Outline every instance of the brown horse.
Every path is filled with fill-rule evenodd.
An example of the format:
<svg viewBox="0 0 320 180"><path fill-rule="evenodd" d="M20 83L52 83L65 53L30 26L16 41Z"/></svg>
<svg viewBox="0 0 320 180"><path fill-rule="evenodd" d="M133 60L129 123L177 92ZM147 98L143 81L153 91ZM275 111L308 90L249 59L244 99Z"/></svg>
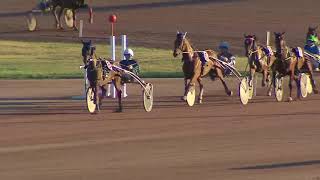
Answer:
<svg viewBox="0 0 320 180"><path fill-rule="evenodd" d="M302 70L303 71L307 72L310 76L311 82L313 88L313 92L316 94L318 93L313 76L312 64L311 63L310 59L304 57L303 54L304 54L302 49L300 48L289 48L286 44L284 37L285 32L281 33L276 33L275 31L274 35L275 35L276 57L275 65L274 69L278 72L280 76L284 76L289 75L290 77L289 84L290 92L288 101L292 101L292 82L295 81L297 86L298 87L300 88L298 72L299 74ZM300 93L299 88L297 88L298 90L298 98L300 98ZM274 74L273 79L275 79L275 75Z"/></svg>
<svg viewBox="0 0 320 180"><path fill-rule="evenodd" d="M83 7L86 7L85 3L84 5L84 0L52 0L50 1L52 8L52 12L55 18L55 22L57 30L58 29L63 29L63 27L60 18L61 20L62 13L63 13L65 9L69 9L72 11L73 15L73 26L74 30L77 30L76 23L76 10ZM59 12L56 11L57 7L60 7Z"/></svg>
<svg viewBox="0 0 320 180"><path fill-rule="evenodd" d="M112 70L108 69L105 59L98 59L95 53L95 47L93 46L91 41L86 42L82 41L83 45L82 51L83 61L85 65L86 70L88 79L90 83L90 87L92 87L95 92L96 96L95 98L96 100L96 104L99 104L99 109L102 104L102 99L103 99L107 89L108 84L113 83L116 89L118 100L118 107L117 112L122 112L123 109L122 104L122 92L121 88L123 84L122 81L122 75L120 72L116 72Z"/></svg>
<svg viewBox="0 0 320 180"><path fill-rule="evenodd" d="M178 32L174 44L173 56L176 57L182 53L182 58L183 64L182 68L184 75L185 90L183 100L186 100L187 93L189 92L190 88L195 88L195 83L198 82L200 89L199 97L198 99L199 103L202 103L203 97L204 87L201 79L211 71L215 71L216 75L221 81L225 89L225 92L230 96L232 95L232 91L230 91L224 79L224 71L220 63L216 61L218 55L212 50L206 50L200 52L207 54L208 58L207 57L208 61L204 63L200 60L199 51L195 51L190 42L186 36L187 33L182 33ZM188 84L188 80L190 80L189 82Z"/></svg>
<svg viewBox="0 0 320 180"><path fill-rule="evenodd" d="M270 77L271 72L271 68L275 60L275 57L271 47L264 47L258 44L256 35L244 35L245 40L244 43L246 57L248 58L248 63L250 68L249 85L253 86L252 85L252 81L256 72L260 72L263 76L262 83L263 88L267 83L271 88L271 75ZM267 95L271 95L271 89L270 87Z"/></svg>

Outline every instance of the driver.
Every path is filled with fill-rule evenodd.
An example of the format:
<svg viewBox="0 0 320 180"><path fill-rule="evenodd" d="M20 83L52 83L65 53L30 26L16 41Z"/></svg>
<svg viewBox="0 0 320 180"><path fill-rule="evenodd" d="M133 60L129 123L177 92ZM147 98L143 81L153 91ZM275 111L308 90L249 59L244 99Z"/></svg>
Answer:
<svg viewBox="0 0 320 180"><path fill-rule="evenodd" d="M137 75L139 75L140 71L140 69L136 60L133 59L134 55L134 53L132 49L129 48L125 50L123 54L124 56L124 60L120 61L120 64L121 68L125 69L132 72Z"/></svg>
<svg viewBox="0 0 320 180"><path fill-rule="evenodd" d="M319 40L317 36L313 35L311 35L307 40L307 42L304 48L306 51L312 54L320 56L318 55L320 55ZM314 60L313 63L314 66L316 71L319 71L319 62L316 60Z"/></svg>
<svg viewBox="0 0 320 180"><path fill-rule="evenodd" d="M226 42L221 42L219 46L219 49L220 51L218 55L218 59L220 59L220 60L225 62L229 65L233 67L234 67L236 63L236 59L234 55L229 52L229 44ZM231 69L226 68L225 70L225 74L227 75L231 75L233 73L229 70Z"/></svg>

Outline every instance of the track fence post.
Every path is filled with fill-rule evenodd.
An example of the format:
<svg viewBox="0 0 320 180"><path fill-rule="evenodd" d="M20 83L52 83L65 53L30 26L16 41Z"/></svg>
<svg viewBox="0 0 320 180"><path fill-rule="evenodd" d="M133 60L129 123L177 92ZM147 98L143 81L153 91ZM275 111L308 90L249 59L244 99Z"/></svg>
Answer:
<svg viewBox="0 0 320 180"><path fill-rule="evenodd" d="M122 50L121 55L123 61L125 59L124 52L127 48L127 36L125 35L121 35L121 39L122 45L121 43ZM123 90L123 97L127 97L128 96L127 91L127 86L125 83L122 88Z"/></svg>
<svg viewBox="0 0 320 180"><path fill-rule="evenodd" d="M79 38L82 38L83 36L83 20L80 20L79 34Z"/></svg>
<svg viewBox="0 0 320 180"><path fill-rule="evenodd" d="M267 46L270 46L270 31L267 31L266 40Z"/></svg>
<svg viewBox="0 0 320 180"><path fill-rule="evenodd" d="M111 56L111 60L114 61L116 60L116 40L115 36L111 36L110 38L110 42ZM108 86L107 95L109 97L111 96L112 98L116 98L116 90L114 85L113 84L109 84Z"/></svg>

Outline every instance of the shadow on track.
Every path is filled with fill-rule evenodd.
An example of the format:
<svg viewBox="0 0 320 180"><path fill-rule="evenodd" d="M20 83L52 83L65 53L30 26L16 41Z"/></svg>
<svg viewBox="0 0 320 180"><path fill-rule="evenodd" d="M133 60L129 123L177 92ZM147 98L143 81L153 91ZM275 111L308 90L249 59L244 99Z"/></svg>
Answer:
<svg viewBox="0 0 320 180"><path fill-rule="evenodd" d="M203 4L218 3L227 3L239 1L245 1L243 0L178 0L174 1L157 2L149 3L141 3L137 4L121 5L110 6L98 7L94 7L94 10L98 12L101 11L101 12L119 10L134 10L141 9L160 8L176 7L181 6L187 6Z"/></svg>
<svg viewBox="0 0 320 180"><path fill-rule="evenodd" d="M251 166L244 167L238 168L232 168L228 170L258 170L271 169L286 168L290 168L304 166L320 165L320 160L311 160L311 161L293 162L288 163L270 164L261 165Z"/></svg>

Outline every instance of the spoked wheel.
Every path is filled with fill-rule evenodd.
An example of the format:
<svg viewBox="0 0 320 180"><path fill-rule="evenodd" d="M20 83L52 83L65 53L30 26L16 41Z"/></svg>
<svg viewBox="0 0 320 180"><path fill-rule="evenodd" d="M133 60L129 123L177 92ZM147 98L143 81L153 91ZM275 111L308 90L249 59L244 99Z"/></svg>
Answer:
<svg viewBox="0 0 320 180"><path fill-rule="evenodd" d="M92 114L96 113L100 111L99 104L99 97L97 92L91 87L90 86L87 90L86 97L87 107L88 111Z"/></svg>
<svg viewBox="0 0 320 180"><path fill-rule="evenodd" d="M29 13L27 16L27 26L29 31L31 32L35 31L37 26L37 22L36 17L32 14L34 13Z"/></svg>
<svg viewBox="0 0 320 180"><path fill-rule="evenodd" d="M144 108L146 112L151 112L151 111L153 107L153 85L149 83L147 84L146 85L146 86L143 92L143 102Z"/></svg>
<svg viewBox="0 0 320 180"><path fill-rule="evenodd" d="M243 78L240 83L239 86L239 94L241 103L244 105L248 104L249 100L249 87L248 83L247 78Z"/></svg>
<svg viewBox="0 0 320 180"><path fill-rule="evenodd" d="M283 77L277 77L276 75L275 82L275 91L276 99L279 103L280 102L283 100L284 91L283 90Z"/></svg>
<svg viewBox="0 0 320 180"><path fill-rule="evenodd" d="M190 86L189 90L187 94L187 100L186 100L188 105L190 106L194 106L195 102L196 95L195 86Z"/></svg>
<svg viewBox="0 0 320 180"><path fill-rule="evenodd" d="M302 98L306 98L308 94L308 80L309 78L307 74L303 73L301 74L300 75L300 80L299 78L300 86L300 94Z"/></svg>
<svg viewBox="0 0 320 180"><path fill-rule="evenodd" d="M248 76L247 80L248 88L248 98L249 100L252 99L255 94L255 89L256 91L255 87L256 88L255 82L255 78L252 78L250 82L250 78Z"/></svg>
<svg viewBox="0 0 320 180"><path fill-rule="evenodd" d="M67 26L67 27L72 28L73 28L74 21L73 18L73 14L72 10L68 9L66 9L64 15L65 22Z"/></svg>
<svg viewBox="0 0 320 180"><path fill-rule="evenodd" d="M314 91L313 90L311 79L309 75L307 75L308 79L307 77L307 93L310 94Z"/></svg>

